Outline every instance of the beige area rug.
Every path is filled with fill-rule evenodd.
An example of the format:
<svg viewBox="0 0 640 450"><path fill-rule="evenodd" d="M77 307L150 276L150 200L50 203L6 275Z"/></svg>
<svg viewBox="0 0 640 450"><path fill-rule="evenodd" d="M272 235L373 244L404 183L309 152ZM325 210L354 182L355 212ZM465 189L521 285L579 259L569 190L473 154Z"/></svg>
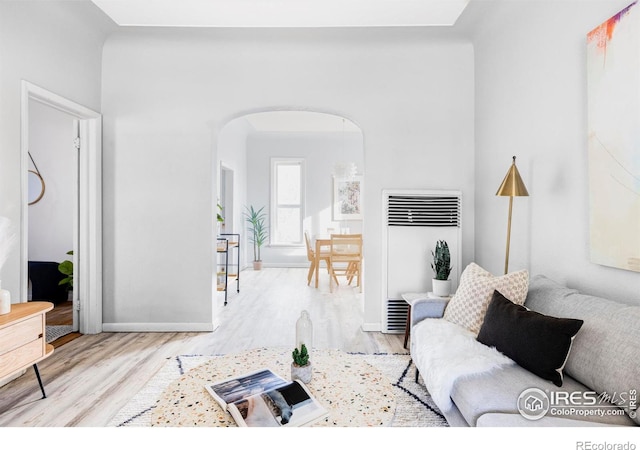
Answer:
<svg viewBox="0 0 640 450"><path fill-rule="evenodd" d="M415 383L415 367L407 354L351 354L376 368L386 376L396 396L396 410L390 425L394 427L447 427L447 423L423 385ZM151 427L154 410L166 388L173 382L177 380L190 370L213 359L222 357L223 355L206 356L202 355L181 355L170 358L167 362L129 402L116 415L110 422L108 426L119 427Z"/></svg>

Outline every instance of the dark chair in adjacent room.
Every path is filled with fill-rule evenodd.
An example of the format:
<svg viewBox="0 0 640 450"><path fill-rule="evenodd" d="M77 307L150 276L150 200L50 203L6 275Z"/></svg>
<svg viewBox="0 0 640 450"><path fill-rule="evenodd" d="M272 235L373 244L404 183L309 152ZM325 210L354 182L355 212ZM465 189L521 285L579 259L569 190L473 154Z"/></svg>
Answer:
<svg viewBox="0 0 640 450"><path fill-rule="evenodd" d="M48 301L57 304L68 300L68 290L66 286L60 286L59 282L67 276L63 274L58 270L59 262L39 261L29 261L28 266L29 278L31 282L31 301Z"/></svg>

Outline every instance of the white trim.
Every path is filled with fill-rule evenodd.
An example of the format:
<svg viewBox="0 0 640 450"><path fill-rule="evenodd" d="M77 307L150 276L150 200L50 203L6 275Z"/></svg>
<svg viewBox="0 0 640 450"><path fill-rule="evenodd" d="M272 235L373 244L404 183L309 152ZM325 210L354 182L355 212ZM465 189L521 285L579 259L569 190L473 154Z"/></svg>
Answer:
<svg viewBox="0 0 640 450"><path fill-rule="evenodd" d="M382 330L381 323L379 322L375 322L373 323L363 323L362 328L363 331L368 332L381 332Z"/></svg>
<svg viewBox="0 0 640 450"><path fill-rule="evenodd" d="M93 334L102 332L102 190L102 115L99 113L24 80L21 89L21 184L22 196L21 221L22 225L21 254L21 283L20 302L26 302L28 289L28 181L27 175L29 140L29 100L33 100L71 115L79 121L82 150L79 155L78 249L74 249L74 266L77 272L74 294L80 303L80 332L84 334Z"/></svg>
<svg viewBox="0 0 640 450"><path fill-rule="evenodd" d="M104 323L102 326L104 332L212 332L217 328L211 323Z"/></svg>
<svg viewBox="0 0 640 450"><path fill-rule="evenodd" d="M307 262L305 263L263 263L263 268L309 268L309 263Z"/></svg>

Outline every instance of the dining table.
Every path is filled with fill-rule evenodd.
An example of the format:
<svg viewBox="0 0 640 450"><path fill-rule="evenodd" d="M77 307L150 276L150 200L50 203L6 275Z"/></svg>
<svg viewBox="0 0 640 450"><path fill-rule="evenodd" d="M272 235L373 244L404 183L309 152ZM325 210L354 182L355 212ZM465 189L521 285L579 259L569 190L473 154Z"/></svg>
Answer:
<svg viewBox="0 0 640 450"><path fill-rule="evenodd" d="M331 247L332 240L330 235L322 234L324 235L315 235L313 239L315 243L315 250L314 254L315 262L315 287L318 288L319 284L318 276L319 276L320 263L323 258L326 259ZM325 246L325 253L323 254L321 253L323 248ZM327 261L327 264L330 264L330 261ZM331 269L328 266L327 269ZM337 284L337 278L336 281Z"/></svg>

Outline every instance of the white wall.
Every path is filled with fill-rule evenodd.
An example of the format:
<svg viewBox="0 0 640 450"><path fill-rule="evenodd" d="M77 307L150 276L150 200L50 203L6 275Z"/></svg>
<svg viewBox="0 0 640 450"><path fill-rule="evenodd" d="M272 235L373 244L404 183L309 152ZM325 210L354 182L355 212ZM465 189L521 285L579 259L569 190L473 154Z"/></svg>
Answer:
<svg viewBox="0 0 640 450"><path fill-rule="evenodd" d="M287 133L263 132L250 134L248 141L248 191L247 204L253 205L257 208L264 207L269 217L271 170L271 159L280 157L285 158L303 158L306 166L306 185L304 227L312 236L316 234L326 234L327 228L342 228L349 227L352 233L362 233L362 221L332 221L332 202L333 194L332 173L335 163L352 162L356 164L359 174L363 172L363 147L362 134L358 132L342 133ZM265 267L285 267L308 266L307 252L303 242L301 247L282 247L267 245L262 248L261 255Z"/></svg>
<svg viewBox="0 0 640 450"><path fill-rule="evenodd" d="M471 3L469 14L479 8L484 9L481 32L474 36L476 59L476 236L476 254L478 263L495 273L502 273L505 250L508 199L494 195L509 166L513 155L517 155L517 164L531 197L514 199L510 262L510 271L528 267L532 274L542 273L560 282L587 292L639 304L640 274L593 264L589 259L589 231L587 162L586 33L628 5L628 0L595 2L542 2L536 1Z"/></svg>
<svg viewBox="0 0 640 450"><path fill-rule="evenodd" d="M22 229L21 217L21 173L29 168L22 167L20 145L21 80L26 80L94 110L100 110L101 96L101 49L106 36L114 27L113 23L88 0L70 1L22 1L2 0L0 4L0 119L2 130L0 137L0 152L2 163L0 167L0 216L8 217L17 229ZM11 291L13 302L26 300L28 292L20 292L21 278L27 274L21 274L20 247L16 246L0 274L3 287Z"/></svg>
<svg viewBox="0 0 640 450"><path fill-rule="evenodd" d="M463 260L473 260L474 184L473 121L473 50L469 41L438 39L443 30L410 29L304 30L230 30L130 29L117 31L106 43L103 56L104 170L104 314L105 328L134 329L152 325L158 328L206 328L207 317L212 315L212 251L213 195L205 188L216 183L217 133L229 120L249 113L275 109L300 109L331 113L348 118L360 127L364 135L365 223L367 274L364 287L366 328L379 327L382 309L381 274L381 193L383 188L461 189L465 198L463 213L465 222Z"/></svg>
<svg viewBox="0 0 640 450"><path fill-rule="evenodd" d="M45 193L40 201L28 207L28 257L30 261L50 261L59 262L70 258L66 253L74 248L74 212L77 178L77 164L73 144L73 117L36 101L30 101L29 110L29 132L29 150L45 183ZM34 164L30 161L30 169L35 171Z"/></svg>

